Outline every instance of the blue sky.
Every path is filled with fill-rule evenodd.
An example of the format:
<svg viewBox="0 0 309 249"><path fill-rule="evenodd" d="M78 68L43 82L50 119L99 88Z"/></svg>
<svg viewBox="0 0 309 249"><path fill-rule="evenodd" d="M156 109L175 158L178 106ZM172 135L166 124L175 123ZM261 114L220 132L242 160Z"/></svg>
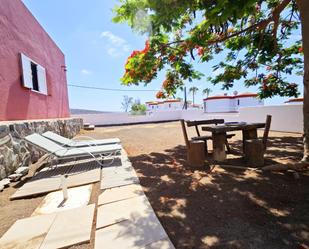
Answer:
<svg viewBox="0 0 309 249"><path fill-rule="evenodd" d="M113 16L112 10L118 1L110 0L93 0L89 1L75 0L46 0L42 1L34 0L22 0L25 4L64 53L66 57L67 73L68 84L71 84L103 88L112 88L123 89L123 92L116 92L68 87L70 107L77 108L108 111L121 111L121 104L124 94L139 100L143 102L151 100L155 100L155 92L139 92L125 91L135 89L148 90L159 89L164 79L164 73L160 74L159 77L146 87L142 86L121 86L120 79L124 72L124 64L131 51L136 49L140 50L143 49L146 38L133 33L131 29L125 24L114 24L111 20ZM200 91L195 99L197 103L202 103L203 95L202 97L201 90L207 87L212 88L212 94L222 94L223 92L219 86L214 86L206 82L207 74L212 74L210 64L196 64L196 68L206 75L202 80L191 83L187 83L188 88L193 85L198 87ZM231 95L233 91L244 92L248 91L255 92L256 88L244 88L241 83L236 83L233 89L228 90ZM288 98L281 98L278 97L265 100L265 104L279 104L284 102ZM292 76L292 80L302 86L302 81L301 77ZM182 97L183 93L179 92L177 96Z"/></svg>

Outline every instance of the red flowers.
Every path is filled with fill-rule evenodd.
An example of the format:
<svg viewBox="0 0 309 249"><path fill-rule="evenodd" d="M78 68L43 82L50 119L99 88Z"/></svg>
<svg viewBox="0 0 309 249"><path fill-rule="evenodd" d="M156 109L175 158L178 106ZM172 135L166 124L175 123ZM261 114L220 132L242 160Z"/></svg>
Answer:
<svg viewBox="0 0 309 249"><path fill-rule="evenodd" d="M288 86L289 89L295 89L297 86L297 84L295 83L290 83Z"/></svg>
<svg viewBox="0 0 309 249"><path fill-rule="evenodd" d="M157 92L156 97L158 99L164 98L164 93L162 91L158 91L160 92Z"/></svg>
<svg viewBox="0 0 309 249"><path fill-rule="evenodd" d="M169 85L169 81L168 80L164 80L163 85L164 88L167 88Z"/></svg>
<svg viewBox="0 0 309 249"><path fill-rule="evenodd" d="M300 52L298 53L302 53L303 51L303 47L299 47L298 51Z"/></svg>
<svg viewBox="0 0 309 249"><path fill-rule="evenodd" d="M204 54L204 48L202 47L198 47L198 54L199 56L203 56Z"/></svg>
<svg viewBox="0 0 309 249"><path fill-rule="evenodd" d="M268 89L268 85L267 87L266 83L263 83L263 88L262 86L263 91L267 91Z"/></svg>
<svg viewBox="0 0 309 249"><path fill-rule="evenodd" d="M148 52L150 48L150 45L149 40L146 40L145 44L145 48L140 52L143 53L144 53L144 54Z"/></svg>
<svg viewBox="0 0 309 249"><path fill-rule="evenodd" d="M266 80L267 80L273 77L275 75L271 74L269 74L266 76Z"/></svg>
<svg viewBox="0 0 309 249"><path fill-rule="evenodd" d="M169 61L174 62L176 60L176 56L174 55L170 55L168 58Z"/></svg>

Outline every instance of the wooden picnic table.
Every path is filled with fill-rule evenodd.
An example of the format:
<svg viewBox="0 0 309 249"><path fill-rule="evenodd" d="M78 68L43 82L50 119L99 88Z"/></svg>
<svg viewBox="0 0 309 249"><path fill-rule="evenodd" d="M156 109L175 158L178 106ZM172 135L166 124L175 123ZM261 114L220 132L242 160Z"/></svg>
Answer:
<svg viewBox="0 0 309 249"><path fill-rule="evenodd" d="M212 133L213 139L213 156L214 160L219 161L224 161L226 158L225 144L226 138L226 133L228 132L241 130L243 135L243 145L246 140L253 139L257 138L257 129L259 128L263 128L265 127L265 123L244 123L239 122L241 123L230 124L214 125L203 126L202 129L203 131L207 131ZM243 148L244 150L244 145Z"/></svg>

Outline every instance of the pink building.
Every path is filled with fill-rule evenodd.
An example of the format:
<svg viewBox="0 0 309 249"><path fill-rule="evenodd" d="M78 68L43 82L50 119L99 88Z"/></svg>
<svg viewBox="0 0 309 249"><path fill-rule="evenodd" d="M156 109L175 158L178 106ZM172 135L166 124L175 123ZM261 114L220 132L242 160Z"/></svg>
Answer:
<svg viewBox="0 0 309 249"><path fill-rule="evenodd" d="M68 96L64 55L42 27L20 0L1 0L0 9L0 104L0 121L11 120L37 119L60 118L70 117L69 111Z"/></svg>

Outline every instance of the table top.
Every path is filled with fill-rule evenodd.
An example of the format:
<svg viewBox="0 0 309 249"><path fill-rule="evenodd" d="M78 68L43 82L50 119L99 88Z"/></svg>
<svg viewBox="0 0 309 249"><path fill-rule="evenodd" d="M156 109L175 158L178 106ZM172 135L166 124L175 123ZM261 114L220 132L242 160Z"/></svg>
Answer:
<svg viewBox="0 0 309 249"><path fill-rule="evenodd" d="M244 130L249 130L253 129L264 128L265 127L265 123L237 123L233 124L229 124L215 125L202 126L202 130L204 131L208 131L214 133L223 133L231 131Z"/></svg>

